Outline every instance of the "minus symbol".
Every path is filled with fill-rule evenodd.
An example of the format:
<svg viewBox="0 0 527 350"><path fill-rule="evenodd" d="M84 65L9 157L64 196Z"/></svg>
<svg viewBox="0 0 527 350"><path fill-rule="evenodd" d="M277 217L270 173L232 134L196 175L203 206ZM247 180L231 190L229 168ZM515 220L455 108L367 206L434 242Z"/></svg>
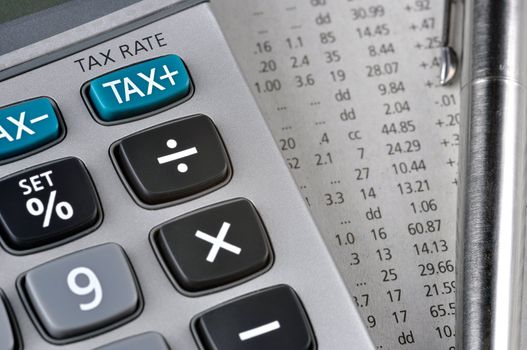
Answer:
<svg viewBox="0 0 527 350"><path fill-rule="evenodd" d="M255 328L239 333L239 338L243 341L248 340L255 337L271 332L280 328L280 324L278 321L274 321Z"/></svg>
<svg viewBox="0 0 527 350"><path fill-rule="evenodd" d="M49 117L48 114L44 114L44 115L37 117L34 118L29 121L31 122L29 123L34 124L43 120L47 119Z"/></svg>

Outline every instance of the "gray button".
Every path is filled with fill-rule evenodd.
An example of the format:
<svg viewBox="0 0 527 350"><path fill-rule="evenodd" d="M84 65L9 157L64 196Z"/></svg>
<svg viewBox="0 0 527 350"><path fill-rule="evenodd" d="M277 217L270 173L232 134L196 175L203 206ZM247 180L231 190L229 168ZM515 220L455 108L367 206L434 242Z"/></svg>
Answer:
<svg viewBox="0 0 527 350"><path fill-rule="evenodd" d="M6 302L3 297L3 293L0 289L0 350L13 350L17 349L17 341L13 327L10 319L9 314L7 307Z"/></svg>
<svg viewBox="0 0 527 350"><path fill-rule="evenodd" d="M107 345L96 349L97 350L170 350L164 339L160 334L153 332L149 332L124 339Z"/></svg>
<svg viewBox="0 0 527 350"><path fill-rule="evenodd" d="M27 297L27 301L41 328L41 332L50 342L62 343L79 339L72 339L86 336L90 333L98 333L120 325L134 316L140 311L142 304L141 296L137 282L127 258L122 248L118 244L109 243L80 251L52 261L35 268L26 273L20 285Z"/></svg>

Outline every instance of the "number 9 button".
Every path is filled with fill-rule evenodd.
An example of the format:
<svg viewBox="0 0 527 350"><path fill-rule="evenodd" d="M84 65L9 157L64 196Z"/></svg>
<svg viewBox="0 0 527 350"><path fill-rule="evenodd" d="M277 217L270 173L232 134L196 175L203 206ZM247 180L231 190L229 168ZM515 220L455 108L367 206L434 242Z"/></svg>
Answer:
<svg viewBox="0 0 527 350"><path fill-rule="evenodd" d="M80 251L57 259L37 267L27 272L18 279L17 285L25 306L42 336L51 343L62 344L80 340L109 330L128 322L140 313L143 303L138 284L127 257L120 245L109 243Z"/></svg>

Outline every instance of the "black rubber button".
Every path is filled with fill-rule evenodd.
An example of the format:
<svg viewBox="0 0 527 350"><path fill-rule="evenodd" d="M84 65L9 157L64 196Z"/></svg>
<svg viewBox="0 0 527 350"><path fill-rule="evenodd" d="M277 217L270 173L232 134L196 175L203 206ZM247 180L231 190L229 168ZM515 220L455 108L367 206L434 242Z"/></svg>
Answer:
<svg viewBox="0 0 527 350"><path fill-rule="evenodd" d="M167 203L175 202L202 192L214 189L225 183L230 178L231 170L229 159L221 138L211 119L203 115L198 115L180 119L145 130L127 137L119 141L112 146L112 153L122 175L138 200L147 206L154 206Z"/></svg>
<svg viewBox="0 0 527 350"><path fill-rule="evenodd" d="M262 222L254 206L247 199L234 199L195 211L164 224L152 231L152 241L169 274L181 289L190 293L203 291L234 283L262 271L272 263L273 256L271 246Z"/></svg>
<svg viewBox="0 0 527 350"><path fill-rule="evenodd" d="M62 240L71 239L95 226L102 219L102 215L99 201L94 185L83 162L76 158L64 158L19 172L0 180L0 192L2 196L0 203L0 235L6 248L16 252L38 248L52 244Z"/></svg>
<svg viewBox="0 0 527 350"><path fill-rule="evenodd" d="M216 307L194 318L192 325L194 335L201 348L206 350L315 350L316 344L314 334L306 313L297 295L291 287L284 285L279 285L238 298Z"/></svg>

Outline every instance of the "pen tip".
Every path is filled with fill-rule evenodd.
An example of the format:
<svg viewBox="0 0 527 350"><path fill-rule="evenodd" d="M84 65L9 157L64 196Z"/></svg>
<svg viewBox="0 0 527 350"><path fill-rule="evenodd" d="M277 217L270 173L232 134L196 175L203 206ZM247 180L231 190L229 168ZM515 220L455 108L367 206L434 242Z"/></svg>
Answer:
<svg viewBox="0 0 527 350"><path fill-rule="evenodd" d="M440 83L442 86L447 85L452 82L455 77L457 71L458 63L457 55L453 48L449 46L441 47L441 64L440 79Z"/></svg>

